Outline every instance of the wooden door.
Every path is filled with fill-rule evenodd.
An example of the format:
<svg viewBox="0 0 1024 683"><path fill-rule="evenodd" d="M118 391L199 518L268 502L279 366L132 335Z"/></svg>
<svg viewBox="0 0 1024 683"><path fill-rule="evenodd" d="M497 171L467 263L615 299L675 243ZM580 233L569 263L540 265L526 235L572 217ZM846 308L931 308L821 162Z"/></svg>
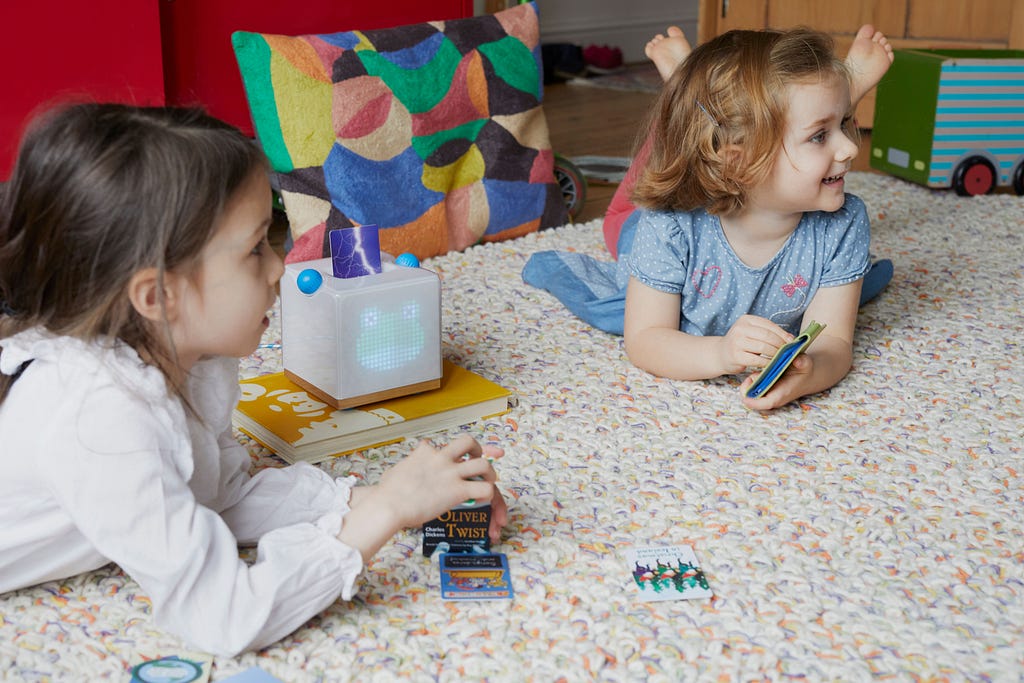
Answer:
<svg viewBox="0 0 1024 683"><path fill-rule="evenodd" d="M1024 49L1024 0L847 0L843 2L822 2L818 0L700 0L700 9L697 40L701 42L732 29L786 28L801 25L825 31L834 37L838 54L845 54L857 30L862 24L869 23L885 33L895 48ZM857 118L861 126L870 128L874 110L874 91L863 99L857 111Z"/></svg>

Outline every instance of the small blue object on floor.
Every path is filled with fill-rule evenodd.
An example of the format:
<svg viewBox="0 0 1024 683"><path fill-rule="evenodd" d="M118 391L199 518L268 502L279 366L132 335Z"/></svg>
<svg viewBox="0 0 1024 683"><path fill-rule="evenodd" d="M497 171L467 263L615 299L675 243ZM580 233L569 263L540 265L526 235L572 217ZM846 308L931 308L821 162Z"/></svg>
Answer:
<svg viewBox="0 0 1024 683"><path fill-rule="evenodd" d="M225 679L223 683L283 683L282 681L266 672L260 668L254 666L242 672Z"/></svg>

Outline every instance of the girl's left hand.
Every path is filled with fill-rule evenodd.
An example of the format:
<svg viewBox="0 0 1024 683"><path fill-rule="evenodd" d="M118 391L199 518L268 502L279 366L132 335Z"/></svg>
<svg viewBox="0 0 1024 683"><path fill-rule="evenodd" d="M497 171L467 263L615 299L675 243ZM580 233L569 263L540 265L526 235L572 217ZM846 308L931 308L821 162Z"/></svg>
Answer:
<svg viewBox="0 0 1024 683"><path fill-rule="evenodd" d="M757 398L750 398L745 395L760 371L756 371L747 376L740 386L739 390L741 394L743 404L750 409L761 411L773 410L790 402L803 395L799 388L803 379L810 375L813 370L814 362L810 354L800 354L767 393Z"/></svg>

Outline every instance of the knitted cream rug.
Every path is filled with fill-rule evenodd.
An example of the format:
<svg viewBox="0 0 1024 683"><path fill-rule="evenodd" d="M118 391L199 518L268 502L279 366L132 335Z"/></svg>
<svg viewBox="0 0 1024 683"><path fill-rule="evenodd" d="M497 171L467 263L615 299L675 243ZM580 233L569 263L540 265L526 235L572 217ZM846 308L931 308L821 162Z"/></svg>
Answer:
<svg viewBox="0 0 1024 683"><path fill-rule="evenodd" d="M879 299L860 310L852 373L830 391L768 414L751 413L739 403L736 378L684 383L654 378L628 364L620 340L576 321L548 294L523 285L518 275L529 253L543 249L573 249L601 256L604 250L599 222L566 227L433 259L425 264L443 277L443 345L445 356L514 390L519 403L509 414L466 429L507 449L497 466L512 518L498 550L509 558L515 597L508 602L442 602L437 565L421 555L417 531L401 532L370 564L354 601L337 603L272 648L213 663L212 681L258 666L283 681L473 681L1024 680L1024 384L1021 380L1024 330L1024 198L1008 195L965 198L880 175L850 174L849 189L866 200L873 223L873 253L894 261L896 277ZM21 681L123 679L140 657L188 651L187 645L153 627L148 599L116 566L0 596L0 676ZM641 602L624 549L639 545L692 545L714 594L711 599ZM324 463L332 474L352 473L372 482L411 446L403 443ZM279 369L280 357L272 350L243 361L244 375ZM257 468L281 463L249 442Z"/></svg>

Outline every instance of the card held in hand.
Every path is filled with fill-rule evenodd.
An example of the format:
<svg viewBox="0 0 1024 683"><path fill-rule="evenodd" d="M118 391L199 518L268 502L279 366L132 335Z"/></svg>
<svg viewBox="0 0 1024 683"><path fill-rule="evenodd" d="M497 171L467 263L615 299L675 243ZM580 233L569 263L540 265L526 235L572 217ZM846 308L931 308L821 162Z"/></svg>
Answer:
<svg viewBox="0 0 1024 683"><path fill-rule="evenodd" d="M750 398L757 398L763 396L776 382L797 357L806 350L818 335L827 326L812 320L800 334L790 342L780 347L774 356L757 377L748 390L746 395Z"/></svg>

